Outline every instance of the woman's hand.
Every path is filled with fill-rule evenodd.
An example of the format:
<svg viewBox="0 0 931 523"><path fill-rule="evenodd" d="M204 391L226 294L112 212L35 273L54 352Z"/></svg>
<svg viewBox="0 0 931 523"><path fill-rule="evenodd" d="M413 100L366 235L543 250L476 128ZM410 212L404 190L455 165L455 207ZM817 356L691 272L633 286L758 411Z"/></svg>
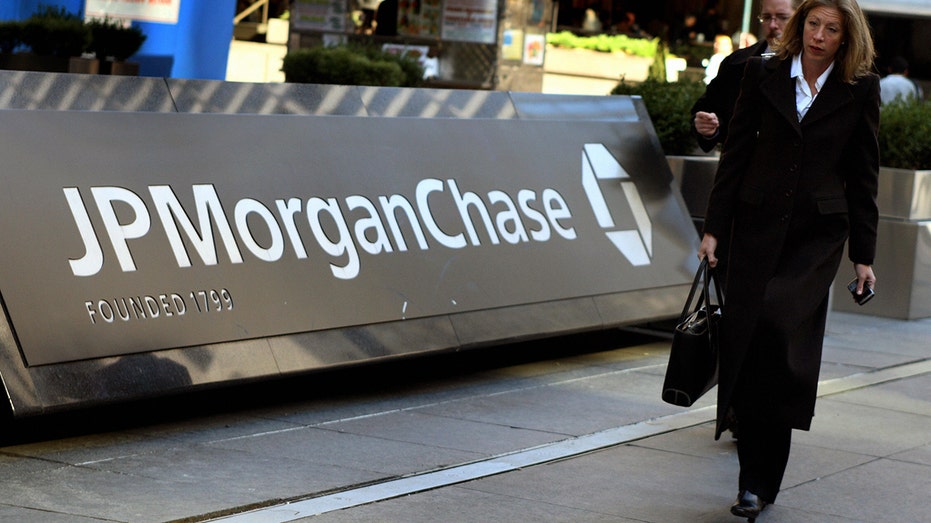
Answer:
<svg viewBox="0 0 931 523"><path fill-rule="evenodd" d="M715 252L717 244L717 240L712 234L705 233L702 240L701 245L698 252L698 256L700 260L707 257L710 267L716 267L718 260L715 255ZM871 276L872 272L870 272Z"/></svg>
<svg viewBox="0 0 931 523"><path fill-rule="evenodd" d="M865 285L870 288L874 288L876 279L871 266L863 264L854 264L855 273L858 281L856 292L859 296L863 291Z"/></svg>

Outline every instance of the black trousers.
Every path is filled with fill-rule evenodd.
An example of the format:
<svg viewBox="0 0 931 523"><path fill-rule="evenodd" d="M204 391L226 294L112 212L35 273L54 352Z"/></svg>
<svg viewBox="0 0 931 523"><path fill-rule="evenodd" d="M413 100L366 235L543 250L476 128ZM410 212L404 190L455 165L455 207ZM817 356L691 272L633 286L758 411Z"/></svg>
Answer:
<svg viewBox="0 0 931 523"><path fill-rule="evenodd" d="M768 421L738 408L736 412L738 427L738 436L737 443L740 468L739 479L739 490L748 490L758 496L767 503L773 503L779 492L789 455L791 443L791 427Z"/></svg>

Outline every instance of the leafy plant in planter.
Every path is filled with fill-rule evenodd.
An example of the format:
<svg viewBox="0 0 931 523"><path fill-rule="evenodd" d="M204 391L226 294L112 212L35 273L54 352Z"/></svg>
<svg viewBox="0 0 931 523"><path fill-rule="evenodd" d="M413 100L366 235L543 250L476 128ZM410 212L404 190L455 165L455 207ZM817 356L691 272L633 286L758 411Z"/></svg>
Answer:
<svg viewBox="0 0 931 523"><path fill-rule="evenodd" d="M284 58L282 67L287 82L350 85L412 87L422 85L423 67L413 59L385 52L374 46L349 45L345 46L305 48L288 53Z"/></svg>
<svg viewBox="0 0 931 523"><path fill-rule="evenodd" d="M86 47L89 40L89 33L83 22L78 16L68 13L65 9L47 6L23 22L21 37L23 43L31 49L34 54L42 56L71 57L80 56Z"/></svg>
<svg viewBox="0 0 931 523"><path fill-rule="evenodd" d="M87 25L91 36L88 51L94 53L100 60L110 60L116 62L124 62L139 50L147 38L140 28L132 26L124 26L122 21L108 18L91 20Z"/></svg>
<svg viewBox="0 0 931 523"><path fill-rule="evenodd" d="M623 80L611 91L611 95L640 95L649 114L665 155L690 155L698 146L691 132L691 108L695 102L704 92L706 85L700 81L666 82L651 78L640 84L629 83Z"/></svg>
<svg viewBox="0 0 931 523"><path fill-rule="evenodd" d="M914 170L924 170L931 169L931 103L911 99L907 101L898 101L882 107L879 134L880 164L885 167Z"/></svg>
<svg viewBox="0 0 931 523"><path fill-rule="evenodd" d="M615 52L620 51L628 54L650 58L656 55L659 38L652 39L634 38L623 35L578 36L568 31L557 33L549 33L546 37L547 43L558 47L587 49L603 52Z"/></svg>

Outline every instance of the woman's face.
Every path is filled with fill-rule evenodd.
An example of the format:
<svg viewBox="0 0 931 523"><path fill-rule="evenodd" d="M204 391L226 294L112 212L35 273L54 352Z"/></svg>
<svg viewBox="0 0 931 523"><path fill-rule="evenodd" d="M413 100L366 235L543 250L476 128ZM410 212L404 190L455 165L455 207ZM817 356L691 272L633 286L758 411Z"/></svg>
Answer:
<svg viewBox="0 0 931 523"><path fill-rule="evenodd" d="M821 62L832 62L845 37L844 30L843 16L839 10L833 7L820 6L811 10L804 21L803 43L805 56L813 60Z"/></svg>

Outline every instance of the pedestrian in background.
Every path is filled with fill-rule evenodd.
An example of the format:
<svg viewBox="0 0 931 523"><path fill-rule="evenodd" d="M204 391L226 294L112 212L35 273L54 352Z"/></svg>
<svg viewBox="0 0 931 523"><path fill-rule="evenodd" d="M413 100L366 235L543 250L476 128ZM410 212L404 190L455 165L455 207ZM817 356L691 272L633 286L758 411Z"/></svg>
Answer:
<svg viewBox="0 0 931 523"><path fill-rule="evenodd" d="M918 84L911 80L908 76L909 68L908 63L902 56L896 56L891 62L889 66L889 74L880 80L881 99L883 105L891 103L897 99L902 99L903 101L914 100L922 100L923 94Z"/></svg>
<svg viewBox="0 0 931 523"><path fill-rule="evenodd" d="M809 430L813 418L830 289L847 246L859 294L876 283L873 271L878 213L876 198L878 175L879 77L871 72L875 54L868 23L856 0L805 0L787 23L772 59L749 59L709 201L699 255L716 267L718 238L730 238L726 303L721 328L716 438L726 429L728 409L733 408L741 431L737 443L740 468L737 499L731 508L732 514L753 519L777 497L789 455L792 429Z"/></svg>
<svg viewBox="0 0 931 523"><path fill-rule="evenodd" d="M704 80L705 84L709 84L717 75L723 60L733 52L733 45L731 37L724 35L716 35L714 43L714 53L709 59L705 69L705 75Z"/></svg>
<svg viewBox="0 0 931 523"><path fill-rule="evenodd" d="M692 125L700 147L706 152L710 151L719 143L724 143L728 132L728 126L739 91L740 83L747 61L752 56L759 56L772 50L783 32L784 27L794 12L794 8L801 0L762 0L759 18L765 38L754 45L734 52L721 62L716 76L709 84L705 92L693 106L691 110L693 117Z"/></svg>

